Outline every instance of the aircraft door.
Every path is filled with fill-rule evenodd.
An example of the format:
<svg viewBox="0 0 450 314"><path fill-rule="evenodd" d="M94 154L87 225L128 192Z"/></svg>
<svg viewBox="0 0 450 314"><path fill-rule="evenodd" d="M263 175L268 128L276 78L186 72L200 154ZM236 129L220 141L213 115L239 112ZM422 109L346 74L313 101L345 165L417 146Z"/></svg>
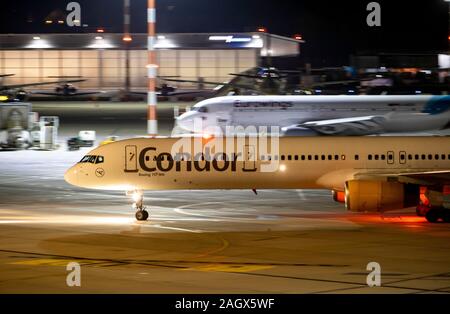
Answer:
<svg viewBox="0 0 450 314"><path fill-rule="evenodd" d="M394 164L395 160L394 156L394 152L392 151L388 151L387 154L387 163L390 164Z"/></svg>
<svg viewBox="0 0 450 314"><path fill-rule="evenodd" d="M255 147L251 145L245 145L244 148L244 164L243 171L248 172L256 171L256 162Z"/></svg>
<svg viewBox="0 0 450 314"><path fill-rule="evenodd" d="M125 148L125 172L138 172L137 165L137 147L134 145L127 145Z"/></svg>

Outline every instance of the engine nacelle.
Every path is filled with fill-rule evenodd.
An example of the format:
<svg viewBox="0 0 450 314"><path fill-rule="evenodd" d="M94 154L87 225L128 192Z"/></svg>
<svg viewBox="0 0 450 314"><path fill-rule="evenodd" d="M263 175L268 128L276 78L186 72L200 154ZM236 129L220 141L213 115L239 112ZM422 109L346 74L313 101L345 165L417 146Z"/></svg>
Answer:
<svg viewBox="0 0 450 314"><path fill-rule="evenodd" d="M357 212L376 212L406 208L418 205L420 200L420 186L411 184L407 184L396 182L374 181L365 181L354 180L350 181L347 181L345 187L345 202L347 210Z"/></svg>

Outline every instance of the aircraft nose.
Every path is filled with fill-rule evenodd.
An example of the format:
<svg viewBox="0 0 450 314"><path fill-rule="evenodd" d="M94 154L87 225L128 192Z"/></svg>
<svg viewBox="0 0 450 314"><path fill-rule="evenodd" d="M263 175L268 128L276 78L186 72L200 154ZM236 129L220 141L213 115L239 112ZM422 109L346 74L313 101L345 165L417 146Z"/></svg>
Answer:
<svg viewBox="0 0 450 314"><path fill-rule="evenodd" d="M72 185L77 185L78 183L78 174L79 170L77 166L78 165L75 165L68 169L65 173L64 178L66 182Z"/></svg>
<svg viewBox="0 0 450 314"><path fill-rule="evenodd" d="M194 132L194 121L192 117L190 116L183 116L183 115L178 118L177 119L177 125L183 129L190 132Z"/></svg>

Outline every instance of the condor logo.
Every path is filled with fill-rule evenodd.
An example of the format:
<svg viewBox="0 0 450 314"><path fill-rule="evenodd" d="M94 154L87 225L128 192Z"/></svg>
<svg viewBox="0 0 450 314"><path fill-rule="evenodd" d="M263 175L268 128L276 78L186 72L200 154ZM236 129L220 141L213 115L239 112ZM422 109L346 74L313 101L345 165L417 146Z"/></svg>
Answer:
<svg viewBox="0 0 450 314"><path fill-rule="evenodd" d="M222 172L227 171L232 171L234 172L238 170L237 162L243 160L242 171L257 171L254 155L246 154L243 159L241 153L234 153L229 155L225 153L221 152L213 154L207 149L203 152L199 153L192 157L190 153L180 153L173 156L167 152L157 153L156 147L145 147L139 154L137 161L141 170L146 172L150 172L191 171L205 172L214 171ZM135 165L133 160L127 160L125 172L137 172L134 167ZM133 149L128 148L128 157L133 157ZM245 151L251 151L249 148ZM249 160L251 156L253 160Z"/></svg>

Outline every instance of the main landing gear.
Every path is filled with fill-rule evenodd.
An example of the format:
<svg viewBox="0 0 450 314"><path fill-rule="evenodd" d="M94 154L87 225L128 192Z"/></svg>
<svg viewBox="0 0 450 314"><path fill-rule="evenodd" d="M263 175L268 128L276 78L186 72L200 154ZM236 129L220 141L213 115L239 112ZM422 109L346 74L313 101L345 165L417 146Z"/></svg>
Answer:
<svg viewBox="0 0 450 314"><path fill-rule="evenodd" d="M436 223L439 219L443 219L441 220L446 223L450 223L450 209L448 209L442 206L432 206L420 205L416 207L416 212L418 216L423 216L426 218L428 222L432 223Z"/></svg>
<svg viewBox="0 0 450 314"><path fill-rule="evenodd" d="M140 191L135 191L129 194L133 195L132 196L134 202L132 206L135 209L137 209L135 216L138 221L146 221L149 217L149 212L145 210L146 208L143 204L143 193Z"/></svg>

